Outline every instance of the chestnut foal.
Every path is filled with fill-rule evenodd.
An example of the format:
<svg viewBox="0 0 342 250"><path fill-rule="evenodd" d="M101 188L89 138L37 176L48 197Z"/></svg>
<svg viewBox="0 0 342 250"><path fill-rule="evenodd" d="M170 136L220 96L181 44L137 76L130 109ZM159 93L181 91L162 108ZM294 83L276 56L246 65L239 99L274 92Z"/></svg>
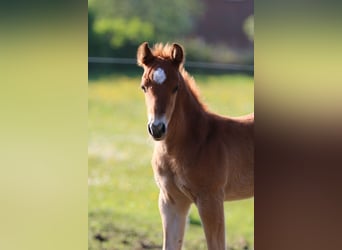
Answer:
<svg viewBox="0 0 342 250"><path fill-rule="evenodd" d="M141 85L145 95L148 117L148 131L155 141L155 145L152 162L155 179L160 190L159 199L159 206L163 228L163 250L182 249L184 231L187 215L192 202L197 206L204 229L208 250L221 250L226 249L225 236L224 201L228 201L252 197L254 193L254 145L253 138L254 114L235 118L222 116L209 112L199 99L198 92L194 81L183 68L184 55L182 47L177 44L167 45L157 44L151 51L146 41L139 46L137 54L138 64L144 68Z"/></svg>

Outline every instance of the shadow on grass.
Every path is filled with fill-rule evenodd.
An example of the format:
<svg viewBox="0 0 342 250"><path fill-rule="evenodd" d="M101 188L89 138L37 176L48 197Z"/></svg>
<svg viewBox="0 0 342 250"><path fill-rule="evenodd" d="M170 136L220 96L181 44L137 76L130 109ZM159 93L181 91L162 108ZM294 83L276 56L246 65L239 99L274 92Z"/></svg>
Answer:
<svg viewBox="0 0 342 250"><path fill-rule="evenodd" d="M89 212L88 250L116 249L133 249L137 250L150 249L160 249L162 248L161 244L157 244L157 242L161 242L159 232L155 232L148 227L144 228L140 223L129 217L123 217L108 210L98 210Z"/></svg>
<svg viewBox="0 0 342 250"><path fill-rule="evenodd" d="M189 217L189 221L190 225L197 226L203 227L202 226L201 221L198 219L197 219L190 215Z"/></svg>

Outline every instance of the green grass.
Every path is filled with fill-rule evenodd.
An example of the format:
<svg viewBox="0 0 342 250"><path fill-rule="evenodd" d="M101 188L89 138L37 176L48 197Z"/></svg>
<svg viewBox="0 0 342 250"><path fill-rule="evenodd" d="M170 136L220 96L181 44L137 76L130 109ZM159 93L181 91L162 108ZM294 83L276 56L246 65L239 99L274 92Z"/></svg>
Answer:
<svg viewBox="0 0 342 250"><path fill-rule="evenodd" d="M119 249L143 249L150 248L161 249L162 237L162 227L157 203L158 195L158 189L154 182L152 170L150 163L153 147L153 141L149 138L146 128L147 119L143 94L139 87L140 77L117 75L98 78L89 81L89 112L88 126L89 130L88 149L88 181L89 199L88 203L89 217L89 249L93 250L98 249L114 250ZM254 107L254 89L253 78L247 76L233 75L222 75L218 76L194 75L199 86L204 100L212 110L221 114L236 116L252 112ZM249 249L253 249L254 239L254 199L225 203L226 232L228 245L235 249L243 249L245 244L249 244ZM196 208L192 205L185 237L184 249L206 249L204 234Z"/></svg>

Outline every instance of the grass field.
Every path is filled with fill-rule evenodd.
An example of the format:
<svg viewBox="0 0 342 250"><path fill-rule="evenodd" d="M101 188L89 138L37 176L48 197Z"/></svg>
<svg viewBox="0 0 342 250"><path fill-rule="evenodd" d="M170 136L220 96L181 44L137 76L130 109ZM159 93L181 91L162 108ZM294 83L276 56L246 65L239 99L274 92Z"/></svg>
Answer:
<svg viewBox="0 0 342 250"><path fill-rule="evenodd" d="M158 189L154 182L152 170L150 163L153 147L153 141L149 138L146 127L147 119L143 94L139 87L140 77L136 76L113 75L89 80L88 121L89 136L88 141L88 188L89 192L88 209L89 213L88 248L92 250L147 249L161 249L162 237L162 227L157 203L158 195ZM224 75L216 76L194 75L199 86L204 100L212 110L226 115L235 116L252 112L254 108L254 86L252 77L237 75ZM254 199L225 203L225 213L227 241L231 249L254 249ZM204 234L196 208L192 205L185 237L184 249L191 250L206 249Z"/></svg>

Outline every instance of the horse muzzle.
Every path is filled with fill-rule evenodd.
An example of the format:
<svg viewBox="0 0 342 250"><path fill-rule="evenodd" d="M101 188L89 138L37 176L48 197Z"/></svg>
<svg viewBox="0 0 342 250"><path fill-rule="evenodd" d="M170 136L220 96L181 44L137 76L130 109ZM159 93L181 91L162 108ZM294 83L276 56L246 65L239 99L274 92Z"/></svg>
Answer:
<svg viewBox="0 0 342 250"><path fill-rule="evenodd" d="M166 127L165 123L161 122L160 122L156 124L151 122L149 123L148 124L148 131L153 138L158 141L163 139L166 133Z"/></svg>

